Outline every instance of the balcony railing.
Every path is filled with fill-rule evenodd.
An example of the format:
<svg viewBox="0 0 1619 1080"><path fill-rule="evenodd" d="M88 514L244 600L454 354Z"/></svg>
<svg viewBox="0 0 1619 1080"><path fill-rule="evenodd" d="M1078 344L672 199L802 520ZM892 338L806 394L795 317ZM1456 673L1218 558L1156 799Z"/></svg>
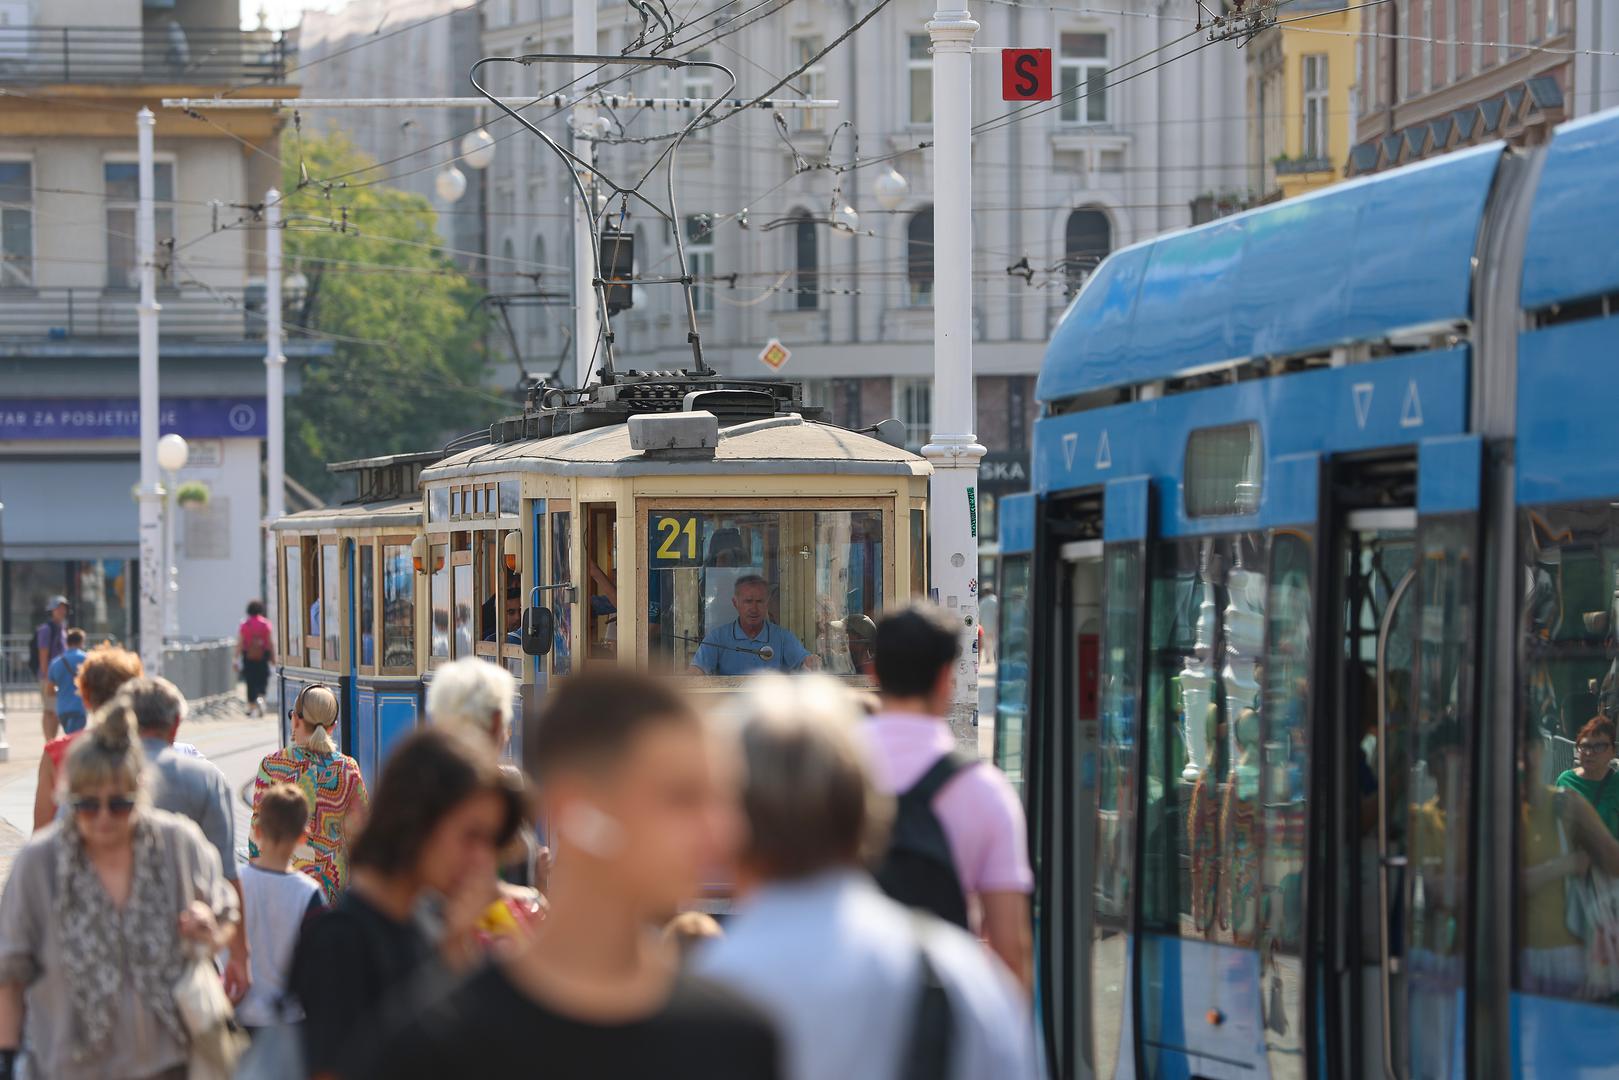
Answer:
<svg viewBox="0 0 1619 1080"><path fill-rule="evenodd" d="M162 83L235 84L283 82L286 69L284 42L280 34L264 31L188 28L176 22L149 28L105 28L25 26L0 26L0 84L85 83L139 84Z"/></svg>
<svg viewBox="0 0 1619 1080"><path fill-rule="evenodd" d="M131 290L97 289L16 289L0 289L0 339L63 341L71 339L135 339L138 334L137 310L138 292ZM159 337L222 339L262 338L262 290L228 292L221 290L159 289Z"/></svg>

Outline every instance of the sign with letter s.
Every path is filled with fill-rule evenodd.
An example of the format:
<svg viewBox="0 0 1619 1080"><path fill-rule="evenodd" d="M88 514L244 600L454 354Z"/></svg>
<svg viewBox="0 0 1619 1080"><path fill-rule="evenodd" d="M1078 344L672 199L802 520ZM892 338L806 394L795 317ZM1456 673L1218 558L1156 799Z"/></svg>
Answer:
<svg viewBox="0 0 1619 1080"><path fill-rule="evenodd" d="M1035 49L1002 49L1002 86L1003 100L1021 102L1047 101L1053 98L1053 73L1052 50L1048 48Z"/></svg>

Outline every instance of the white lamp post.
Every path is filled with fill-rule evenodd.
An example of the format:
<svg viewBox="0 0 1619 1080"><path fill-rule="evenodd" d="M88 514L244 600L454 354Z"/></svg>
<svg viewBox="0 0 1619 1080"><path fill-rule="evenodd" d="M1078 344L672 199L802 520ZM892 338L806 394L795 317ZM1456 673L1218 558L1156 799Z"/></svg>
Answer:
<svg viewBox="0 0 1619 1080"><path fill-rule="evenodd" d="M178 636L178 575L175 563L174 518L176 481L175 476L187 464L189 449L185 439L177 434L171 433L161 437L157 444L157 462L166 474L166 488L164 504L164 544L165 580L163 588L164 633L171 638Z"/></svg>

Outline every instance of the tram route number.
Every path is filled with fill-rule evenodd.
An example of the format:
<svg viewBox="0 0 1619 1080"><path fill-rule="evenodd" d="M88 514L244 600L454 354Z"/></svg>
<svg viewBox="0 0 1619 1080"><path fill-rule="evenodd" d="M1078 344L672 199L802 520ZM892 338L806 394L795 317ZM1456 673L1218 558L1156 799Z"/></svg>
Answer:
<svg viewBox="0 0 1619 1080"><path fill-rule="evenodd" d="M660 515L652 519L649 540L652 561L665 567L672 566L699 565L701 561L701 526L700 515Z"/></svg>

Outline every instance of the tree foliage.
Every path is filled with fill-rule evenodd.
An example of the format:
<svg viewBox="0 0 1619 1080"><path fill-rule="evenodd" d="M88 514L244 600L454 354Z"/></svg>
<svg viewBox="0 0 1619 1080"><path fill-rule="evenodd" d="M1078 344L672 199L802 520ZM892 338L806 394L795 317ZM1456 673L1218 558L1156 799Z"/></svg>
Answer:
<svg viewBox="0 0 1619 1080"><path fill-rule="evenodd" d="M501 412L500 399L481 384L489 362L484 347L484 319L477 306L482 291L441 251L435 213L428 199L380 184L364 185L380 171L350 175L375 163L339 132L303 140L298 155L285 162L283 211L285 273L301 272L309 284L303 300L286 308L287 334L334 341L332 354L303 362L300 389L287 405L287 467L290 474L318 494L331 495L339 485L324 466L332 461L435 448L451 436L487 423ZM329 178L348 175L352 184L299 183L300 177Z"/></svg>

